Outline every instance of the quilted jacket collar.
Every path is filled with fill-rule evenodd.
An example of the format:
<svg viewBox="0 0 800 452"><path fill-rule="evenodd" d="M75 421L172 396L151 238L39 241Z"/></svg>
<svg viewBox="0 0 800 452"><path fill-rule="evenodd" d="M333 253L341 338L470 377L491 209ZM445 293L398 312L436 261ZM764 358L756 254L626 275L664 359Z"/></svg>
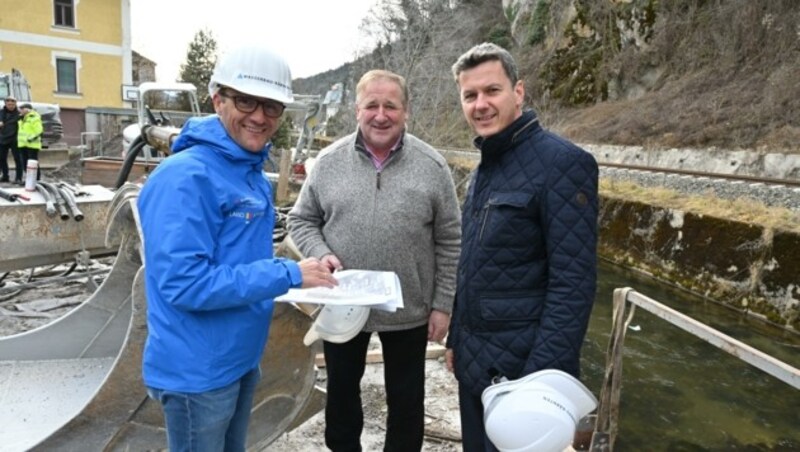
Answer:
<svg viewBox="0 0 800 452"><path fill-rule="evenodd" d="M474 146L480 150L483 158L497 158L505 152L513 147L515 143L522 139L530 133L534 132L540 128L536 114L533 110L526 110L514 122L501 132L486 138L480 137L476 137L473 142Z"/></svg>

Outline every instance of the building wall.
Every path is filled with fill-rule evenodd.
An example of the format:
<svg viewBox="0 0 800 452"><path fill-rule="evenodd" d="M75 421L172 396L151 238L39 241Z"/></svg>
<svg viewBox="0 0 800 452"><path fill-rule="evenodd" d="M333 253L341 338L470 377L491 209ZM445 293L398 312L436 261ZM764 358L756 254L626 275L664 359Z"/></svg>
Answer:
<svg viewBox="0 0 800 452"><path fill-rule="evenodd" d="M75 28L55 27L53 0L39 0L30 2L14 2L13 8L3 8L0 14L0 71L8 72L13 68L19 69L31 83L33 99L38 102L56 103L67 109L82 110L89 106L108 107L130 107L122 98L122 84L131 84L130 13L130 0L75 0ZM78 94L58 93L55 60L59 56L76 59Z"/></svg>
<svg viewBox="0 0 800 452"><path fill-rule="evenodd" d="M133 74L132 83L137 86L144 82L156 82L156 76L155 71L156 67L156 63L148 59L135 51L132 51L133 58L132 59L132 76Z"/></svg>

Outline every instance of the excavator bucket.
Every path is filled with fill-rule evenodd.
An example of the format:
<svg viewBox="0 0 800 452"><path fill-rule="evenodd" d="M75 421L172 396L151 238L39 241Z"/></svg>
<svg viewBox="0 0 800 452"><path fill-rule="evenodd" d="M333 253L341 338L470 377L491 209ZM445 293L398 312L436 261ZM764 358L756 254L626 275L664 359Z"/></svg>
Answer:
<svg viewBox="0 0 800 452"><path fill-rule="evenodd" d="M142 349L147 332L145 319L146 307L140 237L135 204L138 187L129 184L118 191L108 205L109 216L106 237L109 243L120 243L113 267L103 283L86 301L56 321L34 330L0 339L0 447L3 451L44 450L101 450L105 451L156 450L166 447L166 437L160 406L147 397L141 374ZM293 305L280 303L276 307L267 348L261 362L263 378L257 389L248 436L248 450L262 450L284 432L298 425L321 408L322 394L315 386L314 359L318 349L304 347L302 339L312 322L311 317Z"/></svg>

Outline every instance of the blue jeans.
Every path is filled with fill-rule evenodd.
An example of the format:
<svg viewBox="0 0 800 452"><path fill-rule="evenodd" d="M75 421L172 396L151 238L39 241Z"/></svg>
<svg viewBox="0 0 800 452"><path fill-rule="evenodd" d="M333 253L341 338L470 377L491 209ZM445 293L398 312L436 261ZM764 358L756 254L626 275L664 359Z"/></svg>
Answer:
<svg viewBox="0 0 800 452"><path fill-rule="evenodd" d="M166 423L169 452L185 451L190 452L237 452L245 450L249 418L256 386L261 376L260 370L256 368L247 373L240 379L225 387L201 393L186 393L163 390L148 387L148 396L161 403Z"/></svg>

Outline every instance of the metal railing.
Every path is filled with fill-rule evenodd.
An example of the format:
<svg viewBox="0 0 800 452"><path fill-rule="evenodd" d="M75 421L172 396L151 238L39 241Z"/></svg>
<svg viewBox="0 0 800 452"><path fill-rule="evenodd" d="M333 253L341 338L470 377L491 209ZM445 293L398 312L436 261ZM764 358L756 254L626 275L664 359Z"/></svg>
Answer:
<svg viewBox="0 0 800 452"><path fill-rule="evenodd" d="M606 366L603 384L600 394L594 433L590 450L595 452L612 450L618 429L619 404L622 376L622 360L625 334L632 319L637 306L755 367L795 388L800 390L800 370L673 309L630 288L619 288L614 290L613 299L612 332L606 355Z"/></svg>

